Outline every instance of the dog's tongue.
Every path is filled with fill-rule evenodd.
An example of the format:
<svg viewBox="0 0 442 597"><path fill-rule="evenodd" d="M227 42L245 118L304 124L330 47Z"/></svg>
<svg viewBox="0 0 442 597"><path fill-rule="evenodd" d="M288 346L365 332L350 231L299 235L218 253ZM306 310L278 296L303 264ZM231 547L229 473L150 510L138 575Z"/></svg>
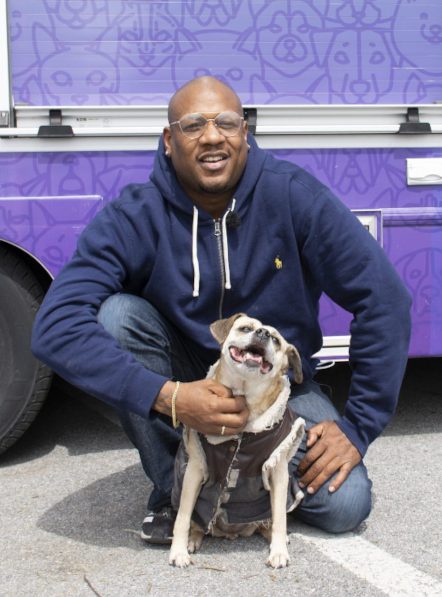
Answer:
<svg viewBox="0 0 442 597"><path fill-rule="evenodd" d="M263 359L261 355L245 350L242 350L237 347L233 346L230 350L232 358L237 361L243 363L247 364L249 366L256 367L261 366Z"/></svg>
<svg viewBox="0 0 442 597"><path fill-rule="evenodd" d="M256 353L245 350L242 350L237 347L233 346L230 349L232 358L238 362L242 362L249 367L256 368L260 368L262 373L266 373L271 370L272 366L260 355Z"/></svg>

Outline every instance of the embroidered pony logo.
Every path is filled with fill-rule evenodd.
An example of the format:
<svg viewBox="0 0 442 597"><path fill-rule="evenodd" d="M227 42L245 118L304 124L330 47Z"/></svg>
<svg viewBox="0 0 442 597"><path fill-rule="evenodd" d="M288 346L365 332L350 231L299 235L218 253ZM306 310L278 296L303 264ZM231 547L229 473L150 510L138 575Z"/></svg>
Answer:
<svg viewBox="0 0 442 597"><path fill-rule="evenodd" d="M274 260L274 263L277 270L282 269L283 265L283 263L279 255L277 255Z"/></svg>

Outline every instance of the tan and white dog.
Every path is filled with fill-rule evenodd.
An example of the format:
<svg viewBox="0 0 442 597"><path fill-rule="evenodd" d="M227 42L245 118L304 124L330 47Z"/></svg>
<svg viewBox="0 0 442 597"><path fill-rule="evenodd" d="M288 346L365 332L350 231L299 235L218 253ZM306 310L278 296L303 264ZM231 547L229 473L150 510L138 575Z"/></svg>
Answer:
<svg viewBox="0 0 442 597"><path fill-rule="evenodd" d="M285 341L276 329L240 313L229 318L216 321L211 326L211 332L221 345L221 357L210 369L207 376L229 387L234 395L244 395L249 409L249 419L243 432L237 436L211 435L204 436L185 426L176 465L176 475L181 474L181 486L173 492L172 501L178 509L169 560L170 564L186 568L191 562L189 554L200 548L205 533L227 537L248 536L259 530L270 542L270 553L267 563L274 568L286 567L289 562L286 513L295 508L303 496L294 479L289 477L288 464L298 448L304 434L304 420L292 413L287 404L290 393L290 383L286 374L289 368L293 369L295 382L302 383L301 359L295 347Z"/></svg>

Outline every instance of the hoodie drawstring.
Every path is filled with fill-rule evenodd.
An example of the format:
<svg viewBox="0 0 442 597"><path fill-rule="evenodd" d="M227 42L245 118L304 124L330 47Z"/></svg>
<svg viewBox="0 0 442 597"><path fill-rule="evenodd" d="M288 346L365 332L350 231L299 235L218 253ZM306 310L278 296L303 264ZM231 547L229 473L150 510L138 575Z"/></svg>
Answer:
<svg viewBox="0 0 442 597"><path fill-rule="evenodd" d="M231 207L226 212L222 218L221 222L222 238L222 254L224 270L224 288L230 290L231 288L231 284L227 229L227 218L234 211L237 199L233 198ZM200 279L200 271L197 250L198 218L198 211L195 205L193 209L192 236L192 259L194 275L193 297L199 297Z"/></svg>
<svg viewBox="0 0 442 597"><path fill-rule="evenodd" d="M224 263L225 281L225 289L231 289L230 267L229 260L228 246L227 229L226 221L228 216L234 211L237 199L233 198L231 207L227 210L222 219L222 234L223 256Z"/></svg>
<svg viewBox="0 0 442 597"><path fill-rule="evenodd" d="M197 243L198 221L198 210L194 205L193 210L192 235L192 259L194 274L194 278L193 297L199 297L200 277L200 271L198 258L197 251Z"/></svg>

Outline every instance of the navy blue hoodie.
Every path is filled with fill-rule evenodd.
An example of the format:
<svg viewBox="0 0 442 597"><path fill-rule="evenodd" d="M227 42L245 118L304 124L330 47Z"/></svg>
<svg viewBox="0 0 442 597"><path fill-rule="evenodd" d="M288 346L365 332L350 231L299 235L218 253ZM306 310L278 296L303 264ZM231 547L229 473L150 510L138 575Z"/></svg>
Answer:
<svg viewBox="0 0 442 597"><path fill-rule="evenodd" d="M241 311L277 328L301 352L305 378L313 377L315 363L311 356L321 348L322 336L318 321L318 302L322 291L352 314L350 356L352 382L344 414L338 424L362 455L388 422L394 412L407 357L410 323L409 316L410 298L379 245L353 215L325 186L299 167L263 152L250 137L251 147L244 172L229 207L240 219L240 226L223 228L205 211L196 209L177 183L170 160L165 157L161 140L150 181L145 184L131 184L101 211L81 235L73 259L56 278L46 296L35 323L32 348L35 355L68 381L114 406L146 416L166 378L142 367L131 354L124 352L96 320L99 307L108 296L123 290L145 297L215 362L219 349L208 328L213 321ZM192 236L192 225L198 217L197 228Z"/></svg>

